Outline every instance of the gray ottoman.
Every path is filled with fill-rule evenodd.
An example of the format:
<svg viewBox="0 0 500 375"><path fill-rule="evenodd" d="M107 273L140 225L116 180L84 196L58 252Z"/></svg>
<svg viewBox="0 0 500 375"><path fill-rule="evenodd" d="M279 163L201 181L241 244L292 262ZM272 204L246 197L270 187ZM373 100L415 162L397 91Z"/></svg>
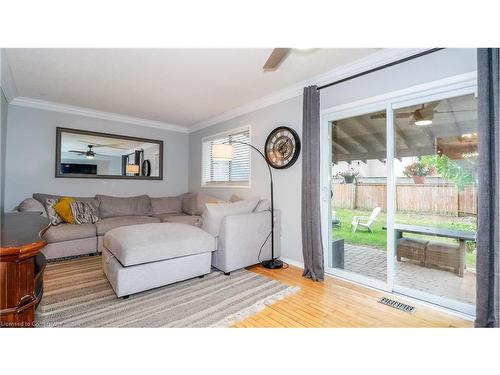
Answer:
<svg viewBox="0 0 500 375"><path fill-rule="evenodd" d="M215 249L215 238L199 228L189 225L177 223L150 223L116 228L107 232L104 237L104 246L102 256L103 270L111 285L118 297L125 297L132 294L210 273L211 265L211 254Z"/></svg>

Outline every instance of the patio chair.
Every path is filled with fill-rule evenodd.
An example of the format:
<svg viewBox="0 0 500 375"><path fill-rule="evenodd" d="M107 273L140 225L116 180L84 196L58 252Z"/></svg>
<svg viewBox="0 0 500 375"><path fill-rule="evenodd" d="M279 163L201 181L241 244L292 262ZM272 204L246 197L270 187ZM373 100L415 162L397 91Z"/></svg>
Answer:
<svg viewBox="0 0 500 375"><path fill-rule="evenodd" d="M366 228L369 232L373 232L371 227L376 218L380 212L381 211L381 207L377 207L375 208L374 208L370 216L354 216L351 223L351 227L353 232L357 232L356 231L359 227Z"/></svg>

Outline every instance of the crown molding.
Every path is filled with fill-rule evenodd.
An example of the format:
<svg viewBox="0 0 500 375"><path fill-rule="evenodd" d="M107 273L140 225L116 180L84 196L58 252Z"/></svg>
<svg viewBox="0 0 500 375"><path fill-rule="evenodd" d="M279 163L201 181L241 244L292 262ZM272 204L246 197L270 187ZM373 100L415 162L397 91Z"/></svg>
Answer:
<svg viewBox="0 0 500 375"><path fill-rule="evenodd" d="M12 105L33 108L58 112L95 118L105 120L125 123L135 125L160 129L183 133L188 133L188 129L183 126L166 123L158 121L144 119L108 112L100 111L82 107L68 105L26 97L17 96L9 103Z"/></svg>
<svg viewBox="0 0 500 375"><path fill-rule="evenodd" d="M8 103L10 103L17 95L17 89L13 78L11 69L6 54L5 49L1 49L1 74L0 85Z"/></svg>
<svg viewBox="0 0 500 375"><path fill-rule="evenodd" d="M341 66L330 71L300 82L282 90L277 91L251 102L200 122L194 124L188 127L189 134L214 125L266 107L301 95L304 87L311 85L316 85L320 86L334 81L339 80L364 71L417 54L427 49L383 49L351 63Z"/></svg>

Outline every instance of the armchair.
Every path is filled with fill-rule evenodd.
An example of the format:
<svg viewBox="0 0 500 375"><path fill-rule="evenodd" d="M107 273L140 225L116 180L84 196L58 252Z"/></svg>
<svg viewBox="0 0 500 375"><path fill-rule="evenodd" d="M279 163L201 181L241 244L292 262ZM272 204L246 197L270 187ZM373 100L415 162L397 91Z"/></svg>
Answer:
<svg viewBox="0 0 500 375"><path fill-rule="evenodd" d="M269 210L244 214L227 216L223 219L219 236L217 238L217 250L212 253L212 265L216 268L226 273L242 268L257 264L264 260L268 260L272 258L271 248L270 229L269 223L271 214ZM280 211L276 209L274 213L275 227L275 237L274 257L280 257Z"/></svg>

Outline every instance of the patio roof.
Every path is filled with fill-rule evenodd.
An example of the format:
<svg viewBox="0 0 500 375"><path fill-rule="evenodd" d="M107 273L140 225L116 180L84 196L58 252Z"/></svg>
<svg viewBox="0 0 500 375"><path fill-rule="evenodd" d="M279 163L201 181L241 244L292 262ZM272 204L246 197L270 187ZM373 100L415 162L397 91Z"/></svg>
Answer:
<svg viewBox="0 0 500 375"><path fill-rule="evenodd" d="M477 150L477 101L473 94L402 108L395 111L395 134L396 158L430 155L438 153L446 155L451 159L456 160L464 159L464 154L473 155ZM386 119L385 110L332 122L332 139L333 163L344 161L350 162L355 161L379 160L383 161L386 157ZM414 124L416 116L420 113L432 118L432 125L426 126L418 126Z"/></svg>

